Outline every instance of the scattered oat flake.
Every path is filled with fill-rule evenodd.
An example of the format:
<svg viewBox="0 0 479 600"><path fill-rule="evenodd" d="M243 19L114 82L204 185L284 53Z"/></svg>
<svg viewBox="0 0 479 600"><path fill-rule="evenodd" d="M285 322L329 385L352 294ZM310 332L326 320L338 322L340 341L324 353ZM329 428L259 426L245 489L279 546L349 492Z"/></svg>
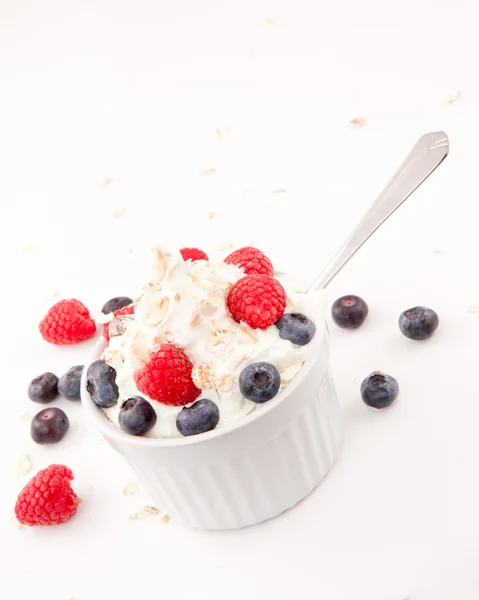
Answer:
<svg viewBox="0 0 479 600"><path fill-rule="evenodd" d="M224 242L218 245L218 250L221 251L226 251L231 250L234 246L235 245L231 242Z"/></svg>
<svg viewBox="0 0 479 600"><path fill-rule="evenodd" d="M201 314L197 312L195 312L192 317L190 321L190 325L191 327L195 327L199 325L201 321Z"/></svg>
<svg viewBox="0 0 479 600"><path fill-rule="evenodd" d="M216 127L214 131L215 137L218 139L222 139L228 135L229 133L229 128L227 127Z"/></svg>
<svg viewBox="0 0 479 600"><path fill-rule="evenodd" d="M367 119L363 117L356 117L350 121L350 123L353 127L358 128L362 127L367 123Z"/></svg>
<svg viewBox="0 0 479 600"><path fill-rule="evenodd" d="M83 498L77 497L77 504L81 504L83 502Z"/></svg>
<svg viewBox="0 0 479 600"><path fill-rule="evenodd" d="M174 296L174 300L178 302L181 300L181 295L178 291Z"/></svg>
<svg viewBox="0 0 479 600"><path fill-rule="evenodd" d="M246 326L241 326L241 331L252 339L252 341L256 343L259 341L259 337L257 333L252 329Z"/></svg>
<svg viewBox="0 0 479 600"><path fill-rule="evenodd" d="M112 182L113 180L108 176L104 177L104 178L102 182L102 186L107 187L105 186L109 186Z"/></svg>
<svg viewBox="0 0 479 600"><path fill-rule="evenodd" d="M199 175L199 176L206 177L211 176L216 173L216 168L208 168L210 169L206 169L200 170Z"/></svg>
<svg viewBox="0 0 479 600"><path fill-rule="evenodd" d="M217 214L213 211L208 214L208 219L213 220L216 215Z"/></svg>
<svg viewBox="0 0 479 600"><path fill-rule="evenodd" d="M153 515L157 515L161 512L156 507L152 506L145 506L144 508L137 512L130 515L129 518L131 520L141 520Z"/></svg>
<svg viewBox="0 0 479 600"><path fill-rule="evenodd" d="M45 301L49 301L53 300L59 296L60 295L60 291L58 288L54 288L50 293L45 296Z"/></svg>
<svg viewBox="0 0 479 600"><path fill-rule="evenodd" d="M288 192L286 188L279 188L271 191L272 194L280 194Z"/></svg>
<svg viewBox="0 0 479 600"><path fill-rule="evenodd" d="M119 207L112 213L113 218L114 218L118 219L124 216L127 210L127 208L123 205Z"/></svg>
<svg viewBox="0 0 479 600"><path fill-rule="evenodd" d="M124 488L123 490L123 494L127 496L130 496L138 492L138 483L134 480L133 480L127 484Z"/></svg>
<svg viewBox="0 0 479 600"><path fill-rule="evenodd" d="M23 413L19 417L21 421L26 422L30 420L31 416L31 414L27 412Z"/></svg>
<svg viewBox="0 0 479 600"><path fill-rule="evenodd" d="M443 253L442 250L438 249L435 249L434 252L434 254L439 255L441 255Z"/></svg>
<svg viewBox="0 0 479 600"><path fill-rule="evenodd" d="M267 19L266 19L264 24L265 24L266 27L271 27L277 25L277 20L274 18L269 18Z"/></svg>
<svg viewBox="0 0 479 600"><path fill-rule="evenodd" d="M18 460L15 467L15 473L18 475L25 475L30 471L32 467L32 463L27 455L21 455Z"/></svg>
<svg viewBox="0 0 479 600"><path fill-rule="evenodd" d="M191 375L194 385L199 389L208 389L212 387L212 371L211 364L205 363L198 363L193 366Z"/></svg>
<svg viewBox="0 0 479 600"><path fill-rule="evenodd" d="M446 97L446 104L451 104L457 101L461 96L462 95L460 90L456 90L456 91L452 93Z"/></svg>
<svg viewBox="0 0 479 600"><path fill-rule="evenodd" d="M168 514L164 514L161 518L161 523L165 524L169 522L170 520L170 518Z"/></svg>

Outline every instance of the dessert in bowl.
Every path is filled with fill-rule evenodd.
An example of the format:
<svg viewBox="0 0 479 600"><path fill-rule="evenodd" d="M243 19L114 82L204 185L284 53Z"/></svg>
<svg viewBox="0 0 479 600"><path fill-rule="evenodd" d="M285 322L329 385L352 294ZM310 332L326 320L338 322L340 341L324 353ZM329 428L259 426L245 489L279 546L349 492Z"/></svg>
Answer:
<svg viewBox="0 0 479 600"><path fill-rule="evenodd" d="M191 526L209 529L236 528L257 523L279 514L306 496L331 469L341 437L339 411L328 367L328 336L324 318L324 293L304 293L292 277L274 275L270 261L256 249L243 249L219 262L185 259L181 253L156 248L152 275L139 300L104 317L105 339L97 346L91 365L83 372L82 391L83 405L108 442L127 459L156 503L175 520Z"/></svg>

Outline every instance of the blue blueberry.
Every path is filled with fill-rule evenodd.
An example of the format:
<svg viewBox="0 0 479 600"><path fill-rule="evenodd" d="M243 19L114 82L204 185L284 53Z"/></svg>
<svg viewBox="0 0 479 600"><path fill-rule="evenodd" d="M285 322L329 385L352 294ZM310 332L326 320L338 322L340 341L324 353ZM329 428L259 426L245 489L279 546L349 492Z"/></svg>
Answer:
<svg viewBox="0 0 479 600"><path fill-rule="evenodd" d="M58 377L50 372L46 372L32 380L28 389L28 395L31 400L38 403L45 404L50 402L58 396L58 391L57 387L58 381Z"/></svg>
<svg viewBox="0 0 479 600"><path fill-rule="evenodd" d="M282 317L275 324L279 331L280 338L291 341L293 344L301 346L308 344L314 336L316 329L314 322L304 315L300 313L284 313Z"/></svg>
<svg viewBox="0 0 479 600"><path fill-rule="evenodd" d="M341 328L350 329L356 329L363 324L368 315L369 309L365 301L360 297L353 295L347 295L336 300L332 306L331 312L333 321Z"/></svg>
<svg viewBox="0 0 479 600"><path fill-rule="evenodd" d="M102 360L97 360L90 365L87 372L87 381L86 388L95 404L102 408L108 408L117 404L119 396L119 390L116 381L116 370Z"/></svg>
<svg viewBox="0 0 479 600"><path fill-rule="evenodd" d="M373 373L373 374L365 378L361 385L361 395L365 404L376 409L381 409L390 406L397 398L399 390L397 380L391 376L381 373Z"/></svg>
<svg viewBox="0 0 479 600"><path fill-rule="evenodd" d="M111 313L119 309L132 304L133 300L128 297L115 297L106 302L102 308L102 313L107 314Z"/></svg>
<svg viewBox="0 0 479 600"><path fill-rule="evenodd" d="M80 384L84 366L82 365L78 365L70 368L58 381L58 393L62 396L70 400L80 400Z"/></svg>
<svg viewBox="0 0 479 600"><path fill-rule="evenodd" d="M241 371L239 378L239 384L240 390L243 396L252 401L258 403L263 403L272 399L278 393L280 385L280 375L276 368L271 364L267 362L258 362L247 366Z"/></svg>
<svg viewBox="0 0 479 600"><path fill-rule="evenodd" d="M399 318L399 327L402 333L407 337L414 340L424 340L431 337L439 325L439 319L437 313L432 309L421 306L418 306L407 310L402 313Z"/></svg>
<svg viewBox="0 0 479 600"><path fill-rule="evenodd" d="M216 404L210 400L206 399L200 399L195 402L189 407L184 407L180 412L177 417L176 423L178 431L184 436L196 435L202 433L213 430L217 426L220 417L218 408Z"/></svg>
<svg viewBox="0 0 479 600"><path fill-rule="evenodd" d="M129 399L125 402L120 410L118 418L120 426L124 431L132 435L143 435L153 428L157 420L157 415L151 404L142 397L134 397Z"/></svg>
<svg viewBox="0 0 479 600"><path fill-rule="evenodd" d="M31 438L38 444L50 444L59 442L65 435L69 428L69 421L67 415L59 408L50 407L41 411L32 418L31 425Z"/></svg>

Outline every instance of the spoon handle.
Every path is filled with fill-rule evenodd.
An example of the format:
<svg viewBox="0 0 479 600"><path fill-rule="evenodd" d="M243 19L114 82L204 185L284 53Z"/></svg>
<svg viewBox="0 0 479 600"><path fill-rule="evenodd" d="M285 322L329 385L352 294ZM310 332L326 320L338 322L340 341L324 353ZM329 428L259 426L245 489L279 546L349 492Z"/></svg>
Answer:
<svg viewBox="0 0 479 600"><path fill-rule="evenodd" d="M309 287L308 292L325 288L350 259L380 226L425 180L442 162L449 153L449 144L447 135L442 131L424 134L418 141L369 210L326 267Z"/></svg>

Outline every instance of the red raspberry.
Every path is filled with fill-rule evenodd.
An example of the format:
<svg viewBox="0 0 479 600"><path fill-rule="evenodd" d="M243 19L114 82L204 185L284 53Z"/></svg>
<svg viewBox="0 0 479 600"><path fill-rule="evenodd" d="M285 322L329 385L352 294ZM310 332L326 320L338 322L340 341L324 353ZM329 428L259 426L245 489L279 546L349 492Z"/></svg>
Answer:
<svg viewBox="0 0 479 600"><path fill-rule="evenodd" d="M64 345L77 343L90 338L96 333L96 325L88 310L80 301L73 299L62 300L53 305L40 323L39 327L41 334L45 340L51 343L59 345Z"/></svg>
<svg viewBox="0 0 479 600"><path fill-rule="evenodd" d="M38 472L20 492L15 507L15 514L18 521L24 525L33 526L48 526L62 523L70 519L77 512L78 500L77 496L71 487L71 482L74 477L71 469L63 465L54 464Z"/></svg>
<svg viewBox="0 0 479 600"><path fill-rule="evenodd" d="M284 312L287 302L287 296L279 281L267 275L249 275L236 282L229 291L227 298L227 306L233 318L238 322L243 321L252 328L266 329L280 319Z"/></svg>
<svg viewBox="0 0 479 600"><path fill-rule="evenodd" d="M152 399L167 405L182 406L192 402L201 394L200 390L194 385L191 375L193 365L182 350L171 344L161 344L152 350L148 362L134 373L134 379L138 390Z"/></svg>
<svg viewBox="0 0 479 600"><path fill-rule="evenodd" d="M184 261L190 260L194 261L199 260L209 260L207 254L203 251L197 248L181 248L180 251Z"/></svg>
<svg viewBox="0 0 479 600"><path fill-rule="evenodd" d="M225 262L228 264L232 264L243 269L246 275L260 274L272 276L274 272L273 266L269 258L261 251L253 247L244 247L237 250L226 257Z"/></svg>
<svg viewBox="0 0 479 600"><path fill-rule="evenodd" d="M117 310L112 313L114 317L122 315L126 315L133 314L135 309L135 305L128 305ZM103 324L103 336L108 344L110 340L109 331L109 322Z"/></svg>

